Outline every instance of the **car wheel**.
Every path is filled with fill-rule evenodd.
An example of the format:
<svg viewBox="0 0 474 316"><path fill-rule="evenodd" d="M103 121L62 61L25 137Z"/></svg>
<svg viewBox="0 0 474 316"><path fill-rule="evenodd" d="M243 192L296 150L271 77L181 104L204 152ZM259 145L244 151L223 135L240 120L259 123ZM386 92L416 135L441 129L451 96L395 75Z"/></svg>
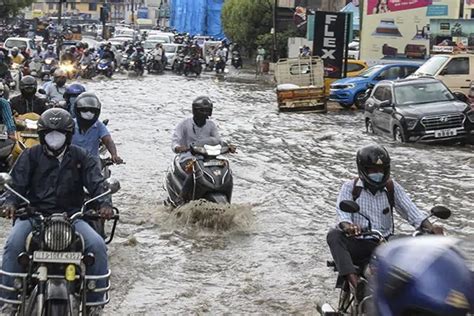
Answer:
<svg viewBox="0 0 474 316"><path fill-rule="evenodd" d="M366 92L360 91L354 97L354 105L359 109L363 109L365 105L364 99L365 93Z"/></svg>
<svg viewBox="0 0 474 316"><path fill-rule="evenodd" d="M405 138L403 134L403 132L399 126L395 126L393 131L393 135L394 139L395 140L402 143L405 142Z"/></svg>
<svg viewBox="0 0 474 316"><path fill-rule="evenodd" d="M375 134L375 133L372 121L369 119L367 119L366 124L366 129L367 133L374 134Z"/></svg>

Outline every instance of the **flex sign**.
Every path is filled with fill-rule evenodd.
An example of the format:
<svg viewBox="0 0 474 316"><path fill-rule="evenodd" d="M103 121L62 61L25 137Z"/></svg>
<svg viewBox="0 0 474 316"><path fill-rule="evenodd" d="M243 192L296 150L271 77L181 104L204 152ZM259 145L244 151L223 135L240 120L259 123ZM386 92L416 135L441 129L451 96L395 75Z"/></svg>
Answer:
<svg viewBox="0 0 474 316"><path fill-rule="evenodd" d="M346 26L346 14L333 12L316 11L315 16L313 49L314 55L323 58L325 69L325 76L331 78L341 78L343 71L345 42L346 38L345 30Z"/></svg>

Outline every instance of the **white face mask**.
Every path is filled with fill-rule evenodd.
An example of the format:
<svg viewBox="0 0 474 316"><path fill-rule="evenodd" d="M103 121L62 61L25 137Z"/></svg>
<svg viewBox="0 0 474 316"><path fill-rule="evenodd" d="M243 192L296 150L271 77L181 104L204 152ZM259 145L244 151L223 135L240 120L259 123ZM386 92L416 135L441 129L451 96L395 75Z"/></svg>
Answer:
<svg viewBox="0 0 474 316"><path fill-rule="evenodd" d="M87 111L89 112L80 112L81 117L86 120L92 120L94 118L95 114L93 112Z"/></svg>
<svg viewBox="0 0 474 316"><path fill-rule="evenodd" d="M64 145L66 141L66 135L60 132L56 131L52 131L45 135L45 141L48 147L52 150L56 150L61 149Z"/></svg>

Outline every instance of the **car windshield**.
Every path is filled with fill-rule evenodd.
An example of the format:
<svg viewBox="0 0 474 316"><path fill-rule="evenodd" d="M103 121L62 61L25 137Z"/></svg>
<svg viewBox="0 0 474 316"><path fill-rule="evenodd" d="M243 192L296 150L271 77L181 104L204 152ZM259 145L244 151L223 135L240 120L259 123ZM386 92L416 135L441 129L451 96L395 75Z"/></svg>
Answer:
<svg viewBox="0 0 474 316"><path fill-rule="evenodd" d="M419 83L396 86L394 89L395 100L397 105L409 105L427 103L439 102L448 101L452 101L456 99L452 94L442 83L438 82L433 82L431 83Z"/></svg>
<svg viewBox="0 0 474 316"><path fill-rule="evenodd" d="M369 68L360 74L359 76L364 78L368 78L370 77L380 70L383 66L379 65L375 66L373 66Z"/></svg>
<svg viewBox="0 0 474 316"><path fill-rule="evenodd" d="M164 46L164 49L166 53L175 53L177 49L177 46Z"/></svg>
<svg viewBox="0 0 474 316"><path fill-rule="evenodd" d="M414 74L417 75L428 75L433 76L445 63L449 57L445 56L434 56L424 63Z"/></svg>
<svg viewBox="0 0 474 316"><path fill-rule="evenodd" d="M157 36L150 36L149 39L152 40L164 42L169 42L169 37Z"/></svg>
<svg viewBox="0 0 474 316"><path fill-rule="evenodd" d="M158 43L161 43L158 41L146 41L144 44L144 49L154 49Z"/></svg>

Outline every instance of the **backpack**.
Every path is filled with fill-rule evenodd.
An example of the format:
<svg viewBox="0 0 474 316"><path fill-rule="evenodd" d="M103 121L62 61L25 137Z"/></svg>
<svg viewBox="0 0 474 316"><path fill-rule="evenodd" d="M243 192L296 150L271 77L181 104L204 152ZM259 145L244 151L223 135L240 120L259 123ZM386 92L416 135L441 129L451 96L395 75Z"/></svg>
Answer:
<svg viewBox="0 0 474 316"><path fill-rule="evenodd" d="M395 203L395 199L394 184L392 179L389 179L387 182L385 187L390 207L390 211L393 212L393 210ZM354 179L353 186L352 195L353 201L356 201L360 196L361 192L363 188L359 186L357 186L357 181L358 183L359 179L358 177Z"/></svg>

